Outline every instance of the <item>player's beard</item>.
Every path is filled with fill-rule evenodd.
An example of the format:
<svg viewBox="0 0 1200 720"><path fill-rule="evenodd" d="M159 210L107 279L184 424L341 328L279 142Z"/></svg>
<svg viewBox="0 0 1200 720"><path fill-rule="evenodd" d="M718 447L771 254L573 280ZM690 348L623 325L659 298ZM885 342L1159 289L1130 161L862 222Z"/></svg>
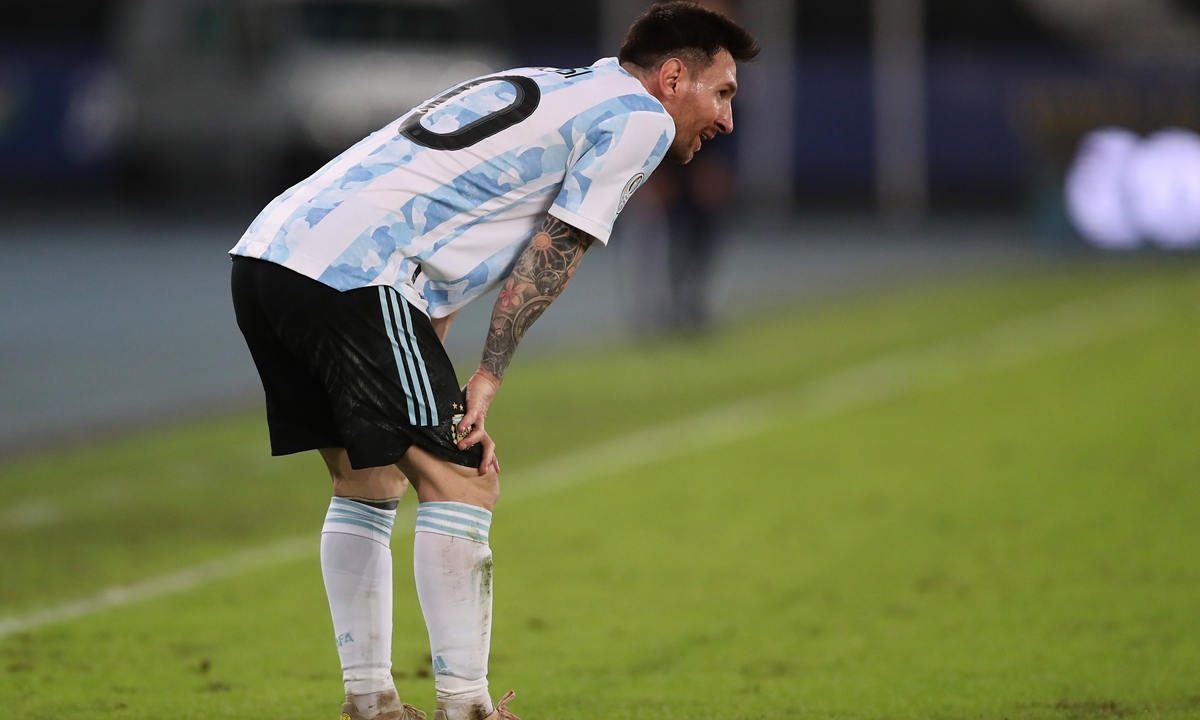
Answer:
<svg viewBox="0 0 1200 720"><path fill-rule="evenodd" d="M675 164L684 165L690 162L694 156L694 150L691 148L695 138L686 143L681 142L678 135L668 148L665 155L665 159Z"/></svg>

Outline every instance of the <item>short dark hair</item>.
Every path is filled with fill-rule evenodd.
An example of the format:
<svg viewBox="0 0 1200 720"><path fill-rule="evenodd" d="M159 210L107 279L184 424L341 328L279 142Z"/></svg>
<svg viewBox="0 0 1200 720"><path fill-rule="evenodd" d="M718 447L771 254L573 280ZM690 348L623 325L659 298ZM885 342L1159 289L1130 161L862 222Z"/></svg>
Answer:
<svg viewBox="0 0 1200 720"><path fill-rule="evenodd" d="M748 32L726 16L693 2L676 1L655 3L633 23L620 48L617 60L622 63L629 62L646 69L654 69L672 57L677 57L694 68L707 68L722 49L728 51L735 61L743 62L754 59L760 53L760 46Z"/></svg>

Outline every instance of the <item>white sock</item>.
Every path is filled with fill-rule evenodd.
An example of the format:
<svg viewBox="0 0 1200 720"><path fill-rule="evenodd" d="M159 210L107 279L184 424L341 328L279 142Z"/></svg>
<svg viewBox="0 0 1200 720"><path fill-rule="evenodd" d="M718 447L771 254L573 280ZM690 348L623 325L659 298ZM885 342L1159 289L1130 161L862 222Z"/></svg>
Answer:
<svg viewBox="0 0 1200 720"><path fill-rule="evenodd" d="M372 694L395 690L391 672L392 600L392 562L389 544L396 510L384 510L334 496L331 502L322 532L321 549L322 571L333 622L347 696ZM363 698L367 705L374 705L374 700Z"/></svg>
<svg viewBox="0 0 1200 720"><path fill-rule="evenodd" d="M429 634L438 706L445 711L449 720L462 720L490 715L494 710L488 691L487 675L492 613L492 555L487 543L491 519L490 511L466 504L450 502L430 502L418 504L414 547L414 571L417 591Z"/></svg>

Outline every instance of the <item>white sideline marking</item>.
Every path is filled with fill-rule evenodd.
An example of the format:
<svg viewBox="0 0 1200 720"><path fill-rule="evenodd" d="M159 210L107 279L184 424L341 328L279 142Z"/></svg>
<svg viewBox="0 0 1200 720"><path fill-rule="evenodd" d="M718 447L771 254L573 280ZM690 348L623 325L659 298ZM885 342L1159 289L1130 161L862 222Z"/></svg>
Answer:
<svg viewBox="0 0 1200 720"><path fill-rule="evenodd" d="M1135 288L1091 302L1075 303L985 331L917 349L897 352L789 389L738 401L685 419L645 429L566 455L506 479L505 502L531 497L764 432L780 417L785 422L826 418L871 405L919 388L941 386L972 376L998 372L1045 357L1146 328L1159 319L1162 306L1146 291ZM308 535L279 541L128 586L110 588L94 596L23 615L0 618L0 637L189 589L210 581L264 567L316 555L318 538ZM413 518L399 519L393 531L412 528Z"/></svg>
<svg viewBox="0 0 1200 720"><path fill-rule="evenodd" d="M505 500L541 493L763 433L775 422L810 421L849 412L921 388L947 384L971 376L997 372L1055 354L1147 327L1159 319L1161 307L1144 289L1134 288L1088 303L1075 303L978 333L911 350L896 352L794 387L738 401L687 418L646 429L569 454L520 473L519 483L502 491Z"/></svg>
<svg viewBox="0 0 1200 720"><path fill-rule="evenodd" d="M211 580L268 565L295 559L313 553L315 541L310 536L279 541L238 553L229 557L204 563L128 586L109 588L92 597L65 603L24 615L0 619L0 637L45 625L91 614L107 608L120 606L192 588Z"/></svg>

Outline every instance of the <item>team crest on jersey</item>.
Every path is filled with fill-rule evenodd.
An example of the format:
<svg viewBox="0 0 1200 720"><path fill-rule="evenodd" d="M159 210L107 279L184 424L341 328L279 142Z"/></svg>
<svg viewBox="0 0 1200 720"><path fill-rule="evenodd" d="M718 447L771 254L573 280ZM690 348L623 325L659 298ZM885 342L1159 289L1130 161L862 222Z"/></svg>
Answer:
<svg viewBox="0 0 1200 720"><path fill-rule="evenodd" d="M616 209L617 214L621 212L629 199L644 181L645 177L644 173L639 172L632 177L627 183L624 188Z"/></svg>
<svg viewBox="0 0 1200 720"><path fill-rule="evenodd" d="M451 431L453 441L456 445L464 439L474 427L470 426L461 429L459 426L465 414L459 413L452 416Z"/></svg>

